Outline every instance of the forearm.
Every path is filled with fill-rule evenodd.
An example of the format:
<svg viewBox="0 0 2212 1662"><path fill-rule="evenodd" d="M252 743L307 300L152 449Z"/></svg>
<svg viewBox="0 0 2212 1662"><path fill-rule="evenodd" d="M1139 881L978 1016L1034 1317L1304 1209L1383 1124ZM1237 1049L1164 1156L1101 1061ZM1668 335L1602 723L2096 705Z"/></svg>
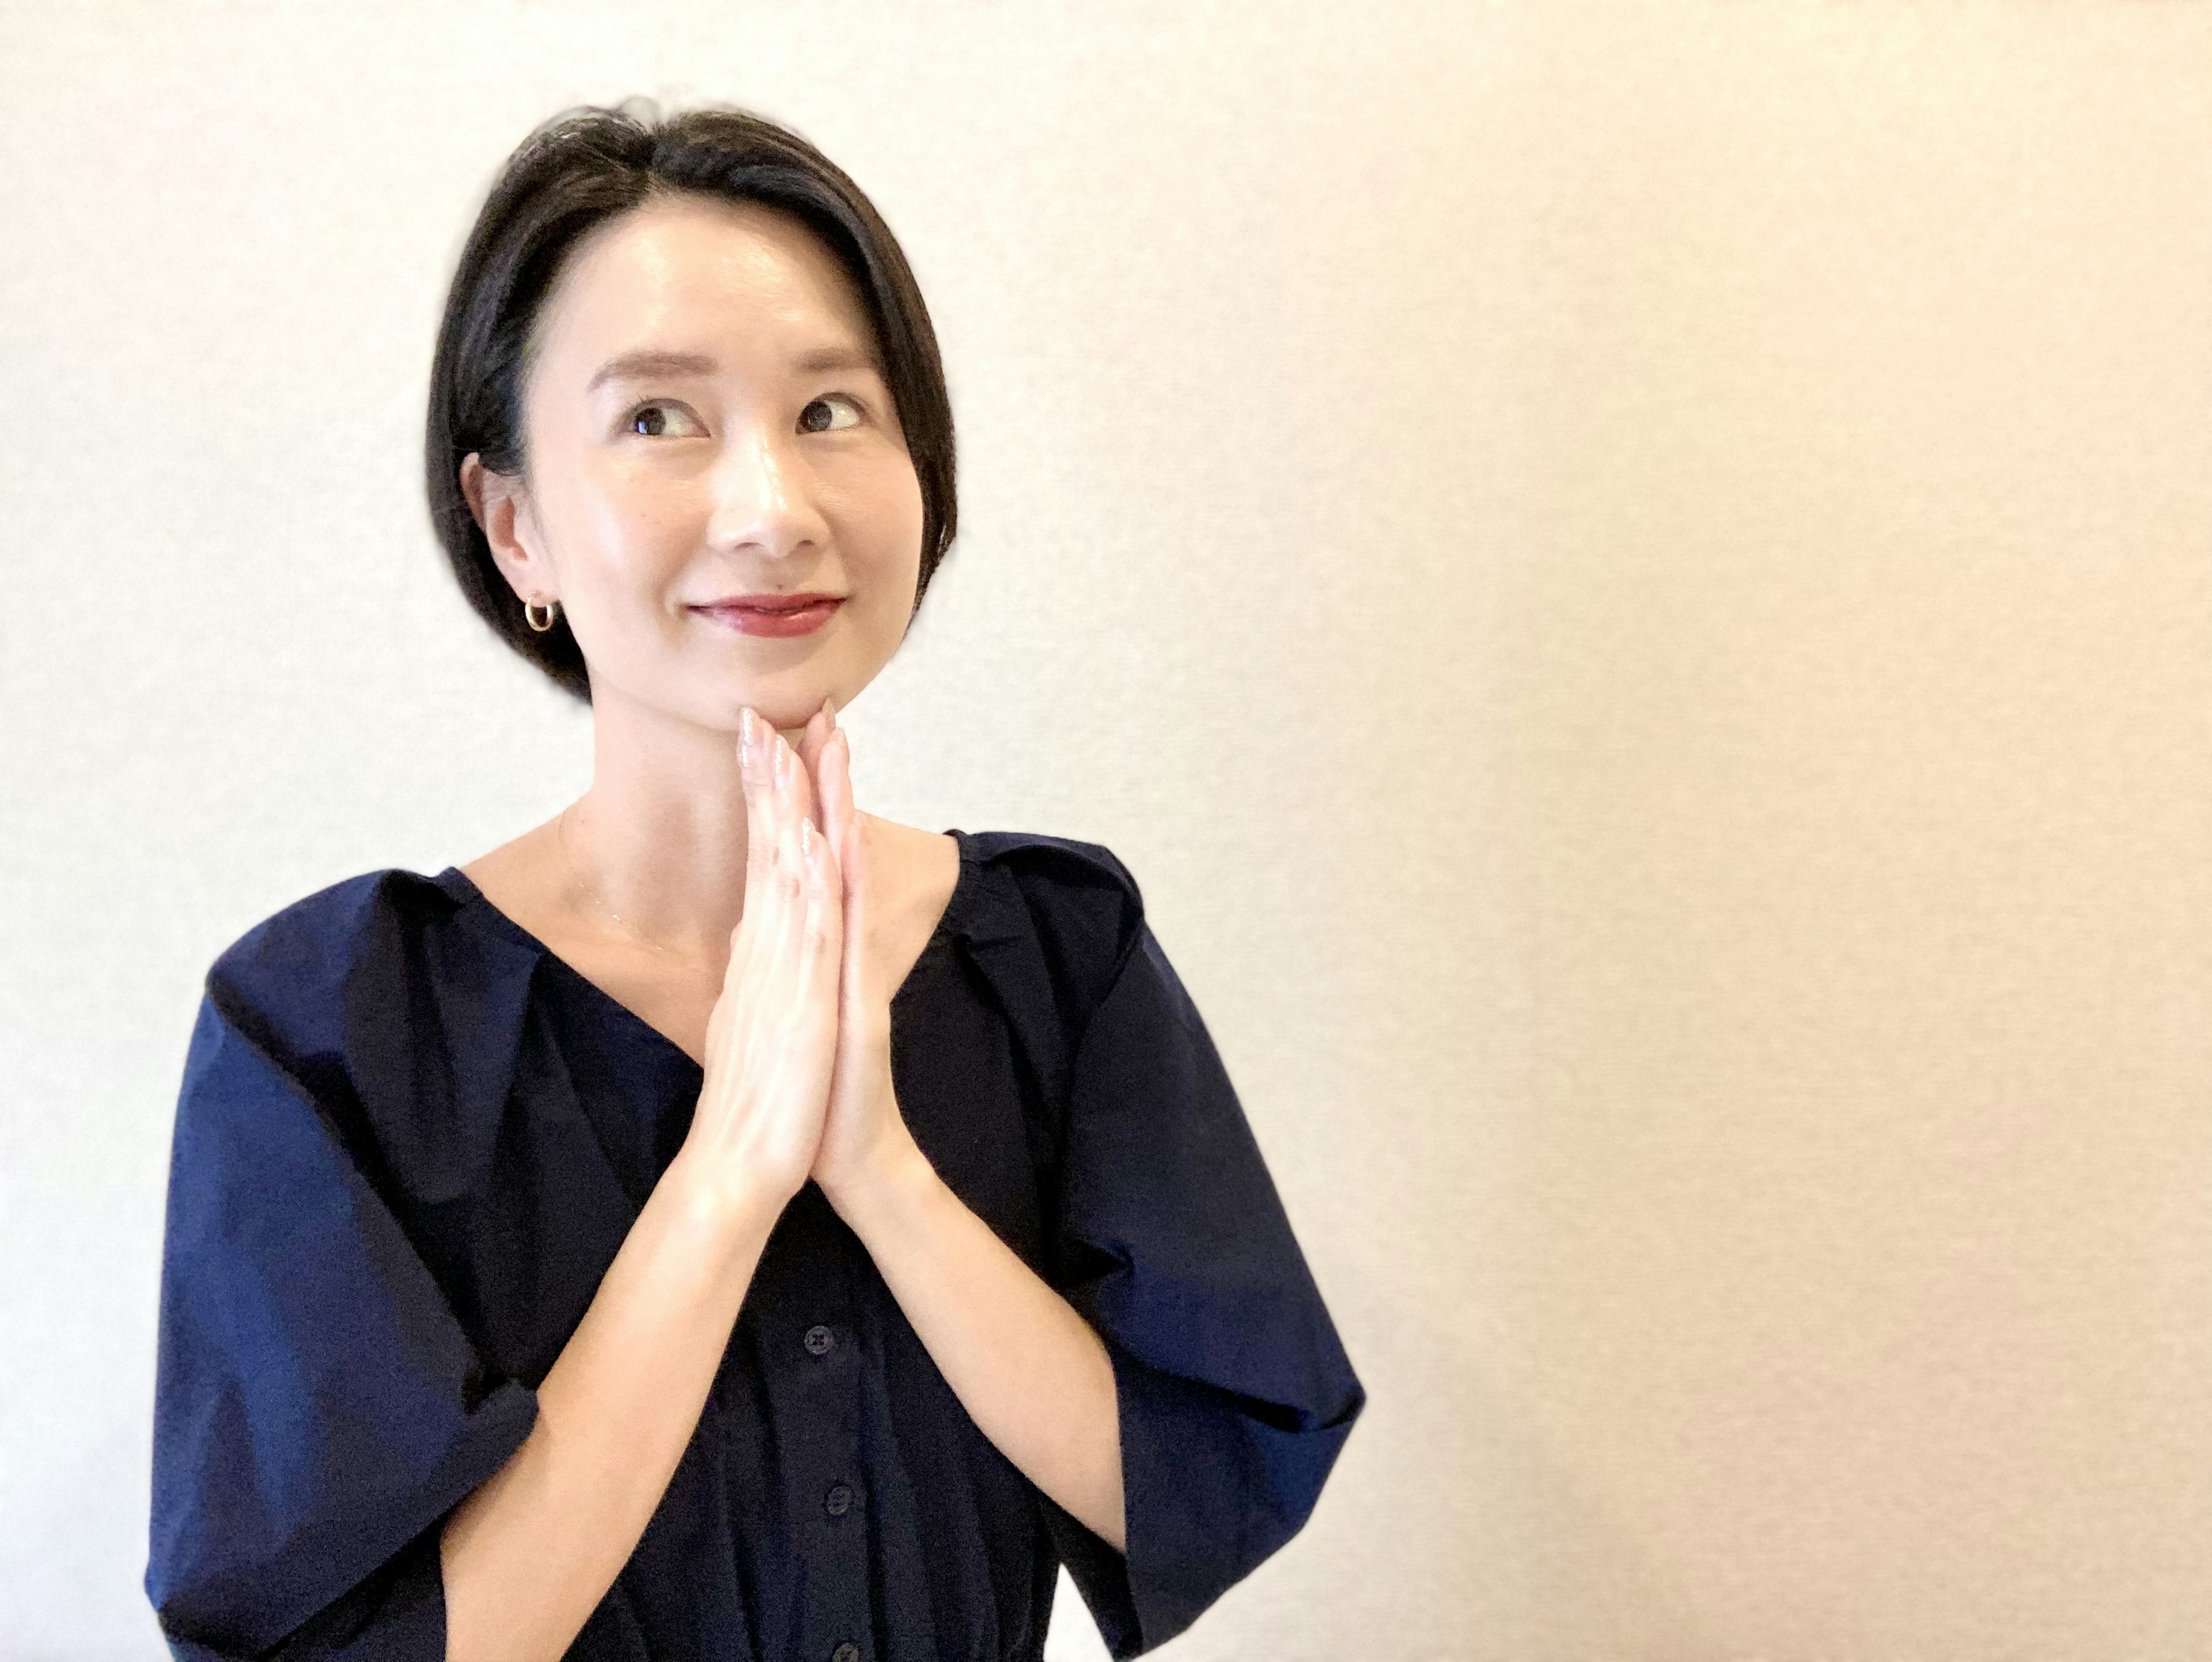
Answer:
<svg viewBox="0 0 2212 1662"><path fill-rule="evenodd" d="M577 1328L538 1389L538 1420L514 1456L456 1509L441 1536L450 1662L556 1662L633 1552L694 1432L743 1298L781 1203L721 1197L691 1182L691 1166L679 1154L651 1194Z"/></svg>
<svg viewBox="0 0 2212 1662"><path fill-rule="evenodd" d="M1036 1486L1118 1550L1125 1549L1118 1404L1112 1367L1101 1338L1061 1296L1031 1270L940 1178L917 1149L832 1199L870 1252L889 1288L954 1392L980 1429Z"/></svg>

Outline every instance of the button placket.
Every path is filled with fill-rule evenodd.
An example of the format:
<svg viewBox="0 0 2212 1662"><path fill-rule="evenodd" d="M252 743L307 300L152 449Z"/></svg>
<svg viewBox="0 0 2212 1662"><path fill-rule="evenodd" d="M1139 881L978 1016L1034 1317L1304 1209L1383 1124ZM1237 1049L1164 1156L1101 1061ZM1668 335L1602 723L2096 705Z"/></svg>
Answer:
<svg viewBox="0 0 2212 1662"><path fill-rule="evenodd" d="M809 1434L793 1440L787 1451L799 1480L811 1488L814 1519L810 1585L818 1580L819 1597L806 1617L807 1645L802 1653L821 1662L866 1662L872 1649L868 1598L869 1568L856 1406L845 1402L864 1388L851 1366L858 1358L850 1329L839 1329L833 1355L810 1357L787 1352L809 1382L804 1389L811 1408Z"/></svg>

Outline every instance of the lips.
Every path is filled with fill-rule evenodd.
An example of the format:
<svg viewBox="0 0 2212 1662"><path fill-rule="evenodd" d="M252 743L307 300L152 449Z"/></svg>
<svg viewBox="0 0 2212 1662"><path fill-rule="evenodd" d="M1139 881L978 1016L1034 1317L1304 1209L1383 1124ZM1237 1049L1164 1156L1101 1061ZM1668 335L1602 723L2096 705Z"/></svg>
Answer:
<svg viewBox="0 0 2212 1662"><path fill-rule="evenodd" d="M760 636L791 636L809 633L832 616L844 597L815 593L741 596L693 608L708 618L744 634Z"/></svg>
<svg viewBox="0 0 2212 1662"><path fill-rule="evenodd" d="M835 602L842 597L821 592L804 591L784 594L764 593L732 596L707 605L703 609L720 609L732 607L769 612L789 612L826 602Z"/></svg>

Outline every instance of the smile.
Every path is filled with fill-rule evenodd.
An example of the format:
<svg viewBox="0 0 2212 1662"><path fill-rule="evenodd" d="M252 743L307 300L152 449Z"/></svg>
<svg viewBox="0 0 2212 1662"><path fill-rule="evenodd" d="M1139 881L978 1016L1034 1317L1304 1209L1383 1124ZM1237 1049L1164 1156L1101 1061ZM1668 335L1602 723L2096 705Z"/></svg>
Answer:
<svg viewBox="0 0 2212 1662"><path fill-rule="evenodd" d="M827 622L842 603L842 598L830 598L789 606L727 603L692 608L695 612L738 632L751 636L790 636L808 634Z"/></svg>

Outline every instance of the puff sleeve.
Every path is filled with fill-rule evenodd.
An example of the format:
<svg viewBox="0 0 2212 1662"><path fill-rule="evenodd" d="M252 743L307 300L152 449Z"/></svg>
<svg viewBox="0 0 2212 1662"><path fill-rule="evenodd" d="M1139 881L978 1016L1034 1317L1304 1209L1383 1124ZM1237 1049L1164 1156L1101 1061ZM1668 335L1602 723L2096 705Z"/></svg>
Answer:
<svg viewBox="0 0 2212 1662"><path fill-rule="evenodd" d="M1115 1377L1123 1463L1126 1557L1056 1507L1046 1507L1055 1544L1116 1659L1134 1656L1172 1637L1302 1528L1364 1401L1213 1042L1141 911L1106 991L1082 1028L1071 1063L1057 1245L1066 1294L1105 1341Z"/></svg>
<svg viewBox="0 0 2212 1662"><path fill-rule="evenodd" d="M489 1379L434 1279L348 1147L337 1114L276 1051L258 1012L243 1022L221 1007L210 983L191 1038L173 1136L161 1285L147 1592L173 1654L198 1662L263 1655L442 1662L447 1636L436 1525L522 1443L537 1415L535 1394L514 1379Z"/></svg>

